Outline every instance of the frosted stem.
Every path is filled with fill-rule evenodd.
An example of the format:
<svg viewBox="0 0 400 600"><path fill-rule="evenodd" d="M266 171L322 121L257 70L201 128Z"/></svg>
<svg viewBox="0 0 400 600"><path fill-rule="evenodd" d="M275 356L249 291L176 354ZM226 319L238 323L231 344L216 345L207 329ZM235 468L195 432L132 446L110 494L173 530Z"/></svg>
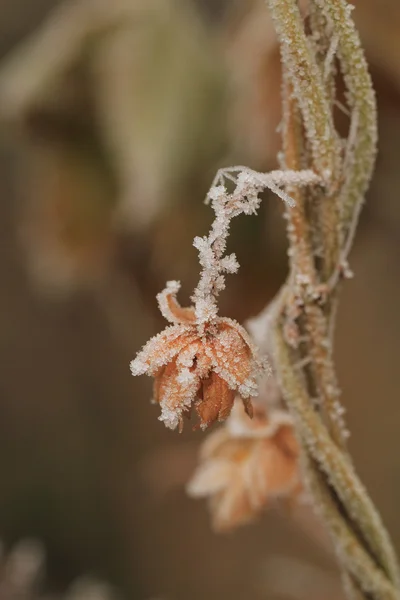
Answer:
<svg viewBox="0 0 400 600"><path fill-rule="evenodd" d="M297 170L310 168L320 175L325 185L313 188L307 194L294 183L285 191L295 200L295 206L286 212L289 239L290 273L275 305L275 325L272 355L283 395L292 414L299 439L302 445L305 480L313 497L315 507L328 528L338 556L348 597L381 600L400 599L398 563L391 542L378 513L356 473L346 448L346 433L333 359L333 335L340 279L351 276L347 262L365 192L372 174L376 149L376 110L374 93L360 42L350 15L352 8L345 0L310 0L308 35L296 0L267 0L280 42L283 68L283 144L285 168ZM337 55L347 90L347 99L351 122L347 139L340 140L333 123L333 109L337 102L335 86L335 55Z"/></svg>

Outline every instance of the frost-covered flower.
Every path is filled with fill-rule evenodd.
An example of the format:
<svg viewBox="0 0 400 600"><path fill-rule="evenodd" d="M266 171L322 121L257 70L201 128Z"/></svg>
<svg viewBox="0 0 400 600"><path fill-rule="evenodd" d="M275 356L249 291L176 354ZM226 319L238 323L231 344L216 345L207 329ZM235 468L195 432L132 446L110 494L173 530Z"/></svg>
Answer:
<svg viewBox="0 0 400 600"><path fill-rule="evenodd" d="M215 213L215 218L208 236L194 238L193 244L198 250L201 269L199 282L191 298L194 306L183 309L175 299L180 287L179 282L173 281L168 282L166 289L158 295L159 308L164 316L172 325L150 340L131 364L132 375L146 374L155 377L154 400L161 405L161 419L170 429L183 428L183 416L189 415L193 406L200 419L200 427L204 429L217 420L222 421L229 416L236 394L242 399L247 414L251 416L252 408L250 398L257 395L257 383L259 376L267 371L267 362L258 356L258 351L243 328L233 320L218 316L217 296L225 287L225 274L236 272L239 267L235 254L225 255L231 220L242 213L249 215L257 213L260 202L259 193L266 188L271 189L291 207L295 201L280 187L287 185L307 185L318 182L319 178L312 171L273 171L268 174L261 174L239 166L219 170L207 197ZM229 193L226 186L227 182L234 185L234 191Z"/></svg>
<svg viewBox="0 0 400 600"><path fill-rule="evenodd" d="M290 416L286 411L274 410L267 416L264 407L257 403L254 408L254 417L252 421L246 419L241 403L236 402L231 415L224 426L211 434L202 446L200 464L188 486L189 495L196 498L209 497L210 506L214 528L219 531L228 530L251 521L264 510L270 500L281 498L292 498L297 496L301 489L298 464L299 448L294 433Z"/></svg>
<svg viewBox="0 0 400 600"><path fill-rule="evenodd" d="M257 395L257 376L264 370L264 365L245 330L234 320L211 315L208 321L198 323L194 308L181 308L176 299L176 294L180 287L178 282L171 281L158 297L161 312L173 324L149 341L131 364L132 375L147 374L155 378L154 389L154 400L162 406L160 419L171 429L182 428L184 415L189 416L193 406L199 417L201 429L205 429L215 421L223 421L230 415L236 393L242 398L247 414L252 415L251 397Z"/></svg>

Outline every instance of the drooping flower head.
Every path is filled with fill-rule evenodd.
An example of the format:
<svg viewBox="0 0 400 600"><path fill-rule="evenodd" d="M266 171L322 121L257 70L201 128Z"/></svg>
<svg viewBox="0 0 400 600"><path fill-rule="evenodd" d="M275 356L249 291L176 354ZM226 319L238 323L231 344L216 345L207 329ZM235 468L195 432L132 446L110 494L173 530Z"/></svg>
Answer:
<svg viewBox="0 0 400 600"><path fill-rule="evenodd" d="M257 396L257 378L268 370L267 362L260 357L257 350L243 327L234 320L218 316L217 297L225 286L225 273L236 273L239 266L235 254L225 255L226 243L232 218L240 214L255 214L260 204L259 194L265 187L269 187L291 206L294 201L278 186L287 184L308 185L317 177L311 172L274 171L268 174L260 174L241 167L236 167L219 171L207 198L211 203L215 213L215 218L208 236L195 238L193 245L197 248L202 269L199 282L191 298L193 305L187 308L181 307L175 297L181 286L178 281L169 281L165 290L157 296L161 313L171 324L161 333L150 340L131 363L132 375L146 374L155 378L154 399L161 407L161 419L170 429L183 428L183 416L189 416L194 407L200 421L200 426L203 430L216 421L223 421L229 416L236 394L242 399L246 413L252 415L251 397ZM232 193L228 193L224 180L232 181L236 187Z"/></svg>
<svg viewBox="0 0 400 600"><path fill-rule="evenodd" d="M200 427L204 429L216 420L224 421L230 413L236 393L242 397L247 413L251 415L251 397L257 395L257 377L265 368L263 361L257 356L257 352L246 332L238 323L231 319L215 316L207 321L198 323L194 308L183 308L178 305L175 295L180 283L173 281L168 283L167 287L158 297L160 307L163 314L173 324L149 341L131 364L132 374L137 375L145 373L154 377L154 400L161 405L161 419L170 429L182 428L184 415L189 416L193 406L200 420Z"/></svg>

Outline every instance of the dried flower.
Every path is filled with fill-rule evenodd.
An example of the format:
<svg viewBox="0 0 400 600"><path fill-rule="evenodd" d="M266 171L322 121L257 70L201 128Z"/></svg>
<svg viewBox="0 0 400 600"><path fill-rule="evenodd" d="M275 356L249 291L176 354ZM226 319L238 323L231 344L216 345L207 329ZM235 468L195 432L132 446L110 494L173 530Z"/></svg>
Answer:
<svg viewBox="0 0 400 600"><path fill-rule="evenodd" d="M263 368L263 362L257 357L257 352L246 332L237 322L227 318L215 317L199 325L196 321L195 308L181 308L174 297L180 286L178 282L171 281L158 297L161 313L174 324L150 340L130 365L133 375L146 374L155 377L154 392L154 400L161 405L161 419L170 429L182 428L184 415L189 415L193 404L200 419L200 425L203 430L216 420L223 421L230 413L237 391L243 400L248 414L252 411L250 397L257 395L257 385L256 378Z"/></svg>
<svg viewBox="0 0 400 600"><path fill-rule="evenodd" d="M169 281L164 291L157 296L161 313L172 325L150 340L131 364L132 375L146 374L155 377L154 400L161 405L161 419L170 429L183 428L183 416L189 416L193 405L200 419L200 427L204 429L217 420L222 421L229 417L236 393L242 398L247 414L251 416L252 410L250 398L257 395L257 377L267 370L267 363L258 356L258 351L243 328L234 320L218 317L217 298L225 286L225 273L235 273L239 266L234 254L224 256L231 219L242 213L255 214L260 204L259 193L267 186L291 206L293 201L280 186L293 184L306 185L319 182L319 178L311 171L274 171L268 174L261 174L242 167L234 167L219 171L207 198L211 202L216 216L208 236L194 238L194 245L199 253L199 261L202 268L199 282L192 296L193 306L188 308L181 307L175 297L180 288L179 281ZM230 194L224 184L228 180L236 186Z"/></svg>
<svg viewBox="0 0 400 600"><path fill-rule="evenodd" d="M295 498L301 489L299 476L298 463L299 448L294 434L290 416L286 411L274 410L268 416L263 405L256 403L252 422L246 418L241 404L236 402L232 413L223 428L211 434L203 445L201 453L201 463L188 486L188 494L196 498L209 497L214 529L219 531L230 529L253 520L267 505L270 500L283 497Z"/></svg>

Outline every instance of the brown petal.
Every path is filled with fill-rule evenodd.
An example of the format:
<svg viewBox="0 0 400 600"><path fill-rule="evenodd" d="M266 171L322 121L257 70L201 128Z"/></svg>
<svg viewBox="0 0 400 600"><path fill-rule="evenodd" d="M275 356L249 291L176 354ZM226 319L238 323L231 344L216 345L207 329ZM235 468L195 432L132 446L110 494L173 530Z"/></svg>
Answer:
<svg viewBox="0 0 400 600"><path fill-rule="evenodd" d="M244 409L246 413L250 419L253 419L254 413L253 405L250 399L248 398L246 399L242 399L244 407Z"/></svg>
<svg viewBox="0 0 400 600"><path fill-rule="evenodd" d="M182 307L176 299L176 298L171 295L167 299L168 303L168 307L171 313L175 318L177 322L182 323L188 324L195 323L196 318L194 308L192 307Z"/></svg>
<svg viewBox="0 0 400 600"><path fill-rule="evenodd" d="M153 391L153 400L154 402L159 403L160 392L160 388L162 380L166 368L165 366L160 368L154 376Z"/></svg>
<svg viewBox="0 0 400 600"><path fill-rule="evenodd" d="M212 516L212 521L214 530L221 533L226 532L240 525L244 525L253 519L255 515L250 503L248 494L246 493L246 489L242 486L240 481L236 482L232 481L230 486L227 486L225 490L220 493L213 496L210 500L210 505Z"/></svg>
<svg viewBox="0 0 400 600"><path fill-rule="evenodd" d="M250 349L237 330L230 326L224 323L215 337L212 347L212 354L213 362L217 368L218 372L231 386L235 385L237 387L244 383L250 377L252 370L252 357Z"/></svg>
<svg viewBox="0 0 400 600"><path fill-rule="evenodd" d="M160 419L169 427L175 429L178 424L181 431L183 424L182 419L190 409L192 402L195 398L200 385L200 378L198 378L193 370L186 369L182 370L177 367L176 360L168 364L160 375L157 385L157 395L162 411Z"/></svg>
<svg viewBox="0 0 400 600"><path fill-rule="evenodd" d="M152 376L156 376L161 367L165 366L172 360L190 343L197 340L198 336L194 329L190 327L181 325L174 325L168 327L162 332L150 339L136 357L131 363L131 370L133 375L147 374Z"/></svg>
<svg viewBox="0 0 400 600"><path fill-rule="evenodd" d="M295 435L294 432L293 426L286 425L281 427L278 431L275 436L276 443L279 447L282 453L284 453L287 457L291 457L298 458L300 451L299 444Z"/></svg>
<svg viewBox="0 0 400 600"><path fill-rule="evenodd" d="M180 288L180 282L176 281L168 281L165 289L157 295L160 311L167 320L173 323L188 324L194 324L196 320L195 311L193 307L181 307L176 297L176 295Z"/></svg>
<svg viewBox="0 0 400 600"><path fill-rule="evenodd" d="M177 372L177 361L171 361L168 366L161 367L158 371L154 376L153 391L153 401L159 404L163 395L165 395L165 389L168 384L171 377L176 376ZM185 412L185 416L190 417L191 408L188 408Z"/></svg>
<svg viewBox="0 0 400 600"><path fill-rule="evenodd" d="M178 368L182 368L186 367L190 368L196 364L196 373L198 361L201 356L204 352L203 347L201 340L197 339L194 341L192 341L183 348L182 348L177 357L177 364ZM199 376L202 375L198 372Z"/></svg>
<svg viewBox="0 0 400 600"><path fill-rule="evenodd" d="M258 465L261 470L262 475L257 477L258 480L264 479L268 495L275 496L286 494L290 491L297 478L298 470L298 464L296 459L293 455L289 456L282 452L273 439L263 441L263 449L258 458Z"/></svg>
<svg viewBox="0 0 400 600"><path fill-rule="evenodd" d="M218 376L215 372L212 372L209 378L203 381L202 392L202 397L196 405L196 410L200 418L200 427L204 429L217 420L224 421L230 414L233 404L235 396L234 390L231 390L225 381Z"/></svg>

